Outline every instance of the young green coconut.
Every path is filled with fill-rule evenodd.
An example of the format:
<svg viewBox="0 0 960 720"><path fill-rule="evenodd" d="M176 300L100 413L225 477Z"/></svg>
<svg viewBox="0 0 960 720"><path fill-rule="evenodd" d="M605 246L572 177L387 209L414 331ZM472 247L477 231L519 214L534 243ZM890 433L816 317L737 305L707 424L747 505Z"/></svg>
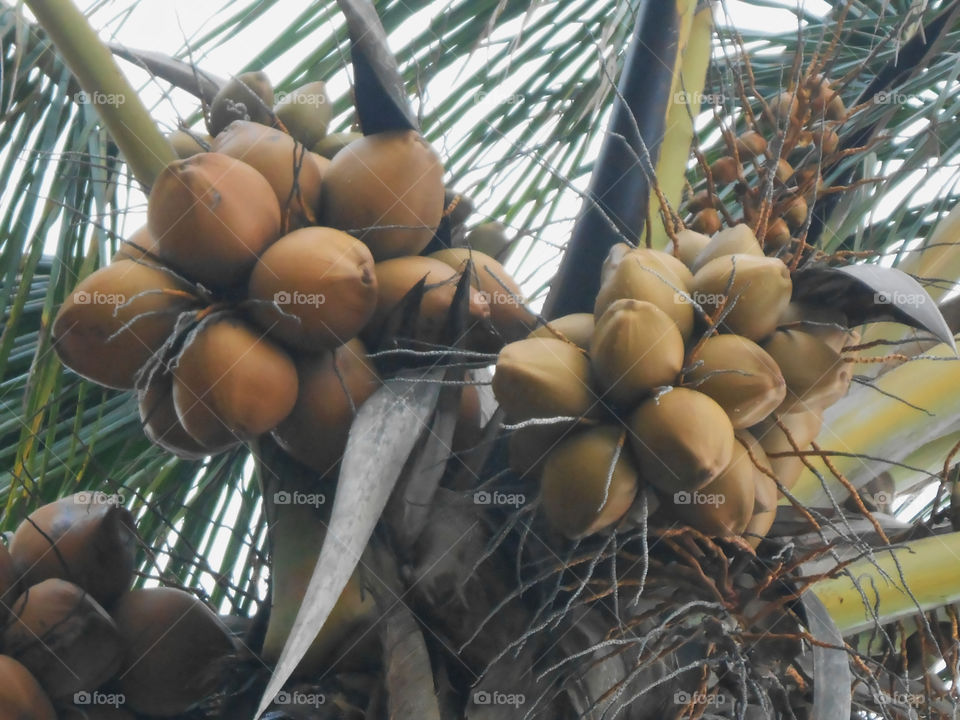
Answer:
<svg viewBox="0 0 960 720"><path fill-rule="evenodd" d="M85 492L70 495L40 507L29 515L17 528L10 543L9 551L23 588L30 587L52 578L67 580L79 586L101 604L108 605L128 589L133 581L137 540L135 521L130 512L102 493Z"/></svg>
<svg viewBox="0 0 960 720"><path fill-rule="evenodd" d="M4 650L26 667L54 701L72 697L77 692L94 690L113 676L121 665L123 653L117 628L103 607L79 587L65 580L49 579L26 589L11 607L13 617L3 631L2 642Z"/></svg>

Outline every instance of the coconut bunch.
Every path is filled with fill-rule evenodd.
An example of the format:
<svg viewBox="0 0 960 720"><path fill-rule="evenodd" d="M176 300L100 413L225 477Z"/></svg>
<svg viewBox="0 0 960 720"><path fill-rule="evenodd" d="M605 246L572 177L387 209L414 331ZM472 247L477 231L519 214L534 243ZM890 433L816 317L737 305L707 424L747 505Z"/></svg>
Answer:
<svg viewBox="0 0 960 720"><path fill-rule="evenodd" d="M275 102L274 90L262 73L245 73L224 86L209 109L207 138L180 131L169 138L181 156L162 171L148 194L148 223L123 244L110 263L82 280L61 307L53 324L54 346L64 364L86 378L109 388L137 390L144 432L156 444L183 458L199 459L270 432L287 452L319 473L332 469L342 453L354 411L378 386L379 374L366 353L403 344L422 349L452 346L493 354L506 342L524 337L535 324L515 281L493 257L467 247L434 247L439 226L458 211L460 225L471 206L445 190L441 159L417 131L395 131L333 138L325 133L331 114L322 83L309 83ZM452 308L464 274L467 298L457 309L467 317L451 323Z"/></svg>
<svg viewBox="0 0 960 720"><path fill-rule="evenodd" d="M804 465L794 452L807 447L821 428L823 411L845 394L853 376L840 351L853 341L842 317L791 303L792 282L789 268L778 258L766 256L751 228L743 223L709 238L688 229L677 235L676 254L617 244L606 259L594 313L559 317L499 353L492 389L514 429L509 443L512 470L539 481L541 504L550 523L567 537L579 538L619 524L642 494L655 501L665 519L682 522L711 537L742 537L756 546L772 525L779 491L795 484Z"/></svg>
<svg viewBox="0 0 960 720"><path fill-rule="evenodd" d="M724 134L726 152L703 169L708 182L687 201L687 227L710 236L726 224L745 222L756 232L768 254L788 255L801 235L814 201L826 191L820 170L841 157L838 129L848 118L848 112L840 95L829 79L820 75L807 75L795 88L768 99L749 117L748 128L736 136L731 130Z"/></svg>
<svg viewBox="0 0 960 720"><path fill-rule="evenodd" d="M133 712L159 717L173 717L212 697L221 687L224 673L234 653L232 639L218 617L193 595L170 588L133 589L137 532L132 514L109 496L99 493L77 493L38 508L17 527L8 546L0 545L0 611L3 621L0 636L0 717L46 720L61 717L134 718Z"/></svg>

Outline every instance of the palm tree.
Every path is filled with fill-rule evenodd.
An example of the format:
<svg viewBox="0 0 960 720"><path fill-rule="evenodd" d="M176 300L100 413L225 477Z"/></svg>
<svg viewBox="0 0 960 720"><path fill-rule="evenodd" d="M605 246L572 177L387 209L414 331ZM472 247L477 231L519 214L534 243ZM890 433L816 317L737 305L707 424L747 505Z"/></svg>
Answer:
<svg viewBox="0 0 960 720"><path fill-rule="evenodd" d="M36 21L1 3L2 69L0 300L0 444L4 530L13 530L36 507L77 492L115 492L134 514L139 535L137 584L187 588L237 628L238 650L220 694L184 717L251 717L281 689L300 706L271 703L272 717L735 717L946 716L956 708L960 576L947 552L956 553L957 366L938 320L958 329L951 291L959 275L956 165L958 141L955 55L960 44L960 2L873 0L840 3L821 14L789 5L790 24L771 31L737 31L725 3L669 2L376 2L376 13L397 59L403 88L393 99L441 153L449 187L475 207L467 225L493 219L507 226L504 256L533 306L549 317L593 310L603 258L618 239L663 245L696 216L690 204L706 188L738 219L750 206L734 182L724 189L706 171L736 147L735 137L763 124L764 106L815 76L829 76L850 111L838 126L840 149L829 162L807 156L828 187L793 233L809 243L795 257L830 260L802 282L807 299L843 310L863 334L844 354L856 369L854 386L828 413L817 443L786 452L804 458L805 471L783 494L775 523L756 556L741 545L661 527L644 499L619 529L572 543L551 532L535 502L493 507L476 503L474 492L533 498L537 489L509 472L503 418L497 413L472 452L449 458L461 388L462 365L399 376L360 409L338 482L306 472L266 437L201 460L179 460L145 438L134 394L100 388L65 369L52 348L51 322L77 281L108 261L142 216L143 189L171 155L150 118L176 110L196 129L203 118L175 87L207 102L224 80L205 72L205 57L233 44L252 23L278 14L279 3L226 4L204 28L165 55L110 44L125 71L143 78L142 97L162 95L150 108L96 100L127 95L63 0L31 1ZM343 13L353 7L355 61L365 3L313 3L245 58L235 72L283 67L275 88L286 93L308 81L333 78L331 130L349 131L357 120L349 82L351 33ZM908 272L943 311L921 316L875 295L902 292L903 276L879 271L883 281L831 271L850 259ZM304 672L301 660L346 585L357 591L320 633L332 671ZM95 3L85 11L106 37L126 21L112 4ZM322 511L276 501L289 492L308 492ZM761 188L759 171L742 161L742 186ZM492 357L473 357L472 377L481 378ZM480 384L484 418L494 401L487 384ZM292 639L270 633L280 614ZM752 8L784 7L776 1L748 0ZM356 76L358 101L372 91Z"/></svg>

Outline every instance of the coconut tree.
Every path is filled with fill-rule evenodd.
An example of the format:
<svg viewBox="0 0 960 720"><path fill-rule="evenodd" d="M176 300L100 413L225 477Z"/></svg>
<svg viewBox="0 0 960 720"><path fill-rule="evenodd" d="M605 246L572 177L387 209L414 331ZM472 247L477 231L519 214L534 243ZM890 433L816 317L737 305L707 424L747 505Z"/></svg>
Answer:
<svg viewBox="0 0 960 720"><path fill-rule="evenodd" d="M725 3L315 2L252 52L244 30L277 14L278 3L228 4L180 47L132 48L114 42L129 14L99 2L81 12L66 0L31 0L23 10L2 4L3 210L0 428L5 528L16 532L0 559L10 685L38 718L80 711L192 717L880 717L953 714L958 651L955 458L959 445L952 290L958 275L956 72L958 2L846 2L820 12L791 7L780 31L738 30ZM369 183L417 166L413 186L438 169L420 140L363 155L390 133L429 140L446 169L422 243L411 220L376 222L373 232L401 234L407 257L436 251L459 272L418 268L404 284L387 273L369 224L349 216L351 184L337 202L306 203L311 158L297 124L299 102L322 123L310 146L334 155L333 133L363 130L349 151ZM261 256L242 297L227 287L225 263L203 267L199 244L184 234L185 262L155 281L149 233L137 235L149 193L150 227L170 230L194 204L158 201L207 178L226 187L219 224ZM350 319L346 293L363 293L371 273L397 296L354 345L305 347L307 318L284 310L271 278L317 263L344 280L325 325ZM252 398L234 404L243 442L189 415L183 397L167 410L186 438L154 444L168 372L184 393L234 375ZM291 148L286 193L273 200L272 174L251 155L269 126ZM177 139L221 158L178 165L170 128L156 122L173 107L182 124ZM96 567L142 589L118 597L88 578L84 547L99 547ZM88 322L91 296L117 294L94 342L68 333ZM364 239L333 231L282 258L291 238L321 220ZM219 78L204 58L241 44L244 65ZM285 242L254 248L257 223L274 211ZM484 336L496 295L516 314ZM247 313L286 350L271 350L235 313ZM130 288L90 284L120 264ZM219 134L218 111L255 121ZM136 347L161 324L160 349ZM336 199L337 181L326 175L320 192ZM31 647L38 634L53 657ZM750 0L757 11L781 4Z"/></svg>

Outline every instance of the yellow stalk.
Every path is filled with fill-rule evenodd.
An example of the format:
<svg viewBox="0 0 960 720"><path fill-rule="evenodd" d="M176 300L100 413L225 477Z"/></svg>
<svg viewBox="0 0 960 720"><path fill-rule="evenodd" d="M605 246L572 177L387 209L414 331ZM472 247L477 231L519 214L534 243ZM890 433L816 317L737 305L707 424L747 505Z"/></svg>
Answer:
<svg viewBox="0 0 960 720"><path fill-rule="evenodd" d="M824 426L817 441L822 449L899 461L903 461L910 452L935 438L941 437L960 428L960 408L957 404L955 391L960 385L960 363L947 346L940 344L926 354L945 360L922 359L909 362L880 377L875 383L881 392L863 387L855 387L851 393L826 413ZM855 485L860 485L874 475L889 468L888 463L855 457L834 457L833 462L841 473ZM791 492L808 506L830 507L830 501L813 472L805 471ZM821 462L814 462L837 499L842 501L845 496L843 487ZM917 409L905 404L902 399L922 409Z"/></svg>
<svg viewBox="0 0 960 720"><path fill-rule="evenodd" d="M960 278L960 205L956 205L937 225L925 248L908 254L898 266L901 270L919 277L944 279L954 281ZM927 286L927 291L935 301L939 302L948 290L944 283L937 286Z"/></svg>
<svg viewBox="0 0 960 720"><path fill-rule="evenodd" d="M666 133L662 143L656 170L657 184L675 212L679 208L694 130L692 118L699 114L704 86L712 48L712 13L709 5L696 13L697 0L677 0L677 11L681 18L679 48L667 110ZM654 219L651 229L653 247L662 249L669 239L663 222ZM660 204L656 192L651 191L650 204L652 214L656 219Z"/></svg>
<svg viewBox="0 0 960 720"><path fill-rule="evenodd" d="M960 600L960 533L951 533L912 541L906 546L875 551L873 561L865 559L852 564L848 568L882 623L888 623L908 617L918 612L918 608L928 611ZM844 635L849 635L872 628L875 622L871 609L865 606L862 598L850 577L845 575L815 583L811 589L822 602Z"/></svg>

